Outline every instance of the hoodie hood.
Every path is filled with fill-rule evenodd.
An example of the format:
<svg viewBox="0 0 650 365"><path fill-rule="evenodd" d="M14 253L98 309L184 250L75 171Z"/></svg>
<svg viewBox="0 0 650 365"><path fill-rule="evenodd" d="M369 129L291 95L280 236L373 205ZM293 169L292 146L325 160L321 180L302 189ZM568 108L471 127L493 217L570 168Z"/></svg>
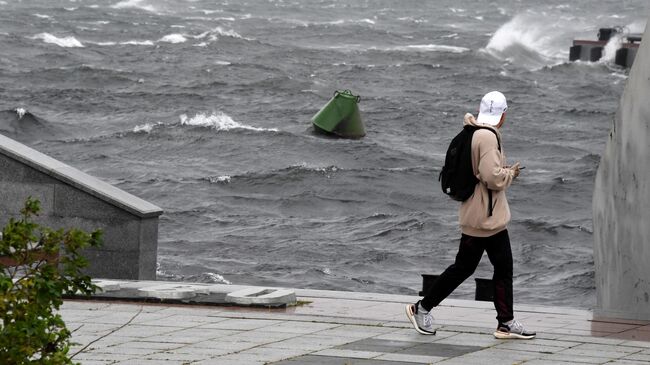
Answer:
<svg viewBox="0 0 650 365"><path fill-rule="evenodd" d="M474 116L470 113L466 113L464 116L464 121L463 125L471 125L476 127L487 128L488 128L496 132L500 139L501 135L499 129L494 126L486 124L479 124Z"/></svg>

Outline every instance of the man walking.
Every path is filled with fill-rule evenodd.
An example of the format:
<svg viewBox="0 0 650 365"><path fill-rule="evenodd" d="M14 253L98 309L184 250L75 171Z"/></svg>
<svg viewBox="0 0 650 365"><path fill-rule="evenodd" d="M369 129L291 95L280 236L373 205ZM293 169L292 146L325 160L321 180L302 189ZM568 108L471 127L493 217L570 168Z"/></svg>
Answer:
<svg viewBox="0 0 650 365"><path fill-rule="evenodd" d="M514 319L512 278L513 274L513 261L507 226L511 216L505 191L518 176L520 172L519 162L509 167L505 165L505 157L501 147L499 130L505 122L507 106L506 98L501 92L493 91L484 96L481 101L478 115L476 119L469 113L465 115L464 124L481 128L475 130L471 142L471 159L473 172L479 181L475 186L473 195L463 202L459 210L459 218L462 235L458 252L454 263L445 270L425 294L424 298L416 303L407 305L406 314L418 333L429 335L435 334L431 310L449 295L474 272L485 250L494 268L493 282L495 287L494 300L498 324L494 336L500 339L533 339L536 334L525 329L521 323Z"/></svg>

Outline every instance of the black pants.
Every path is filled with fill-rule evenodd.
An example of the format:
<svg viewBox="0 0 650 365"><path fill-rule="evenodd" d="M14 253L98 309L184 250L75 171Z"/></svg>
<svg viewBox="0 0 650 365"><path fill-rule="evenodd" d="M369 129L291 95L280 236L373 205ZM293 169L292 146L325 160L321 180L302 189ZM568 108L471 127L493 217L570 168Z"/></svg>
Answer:
<svg viewBox="0 0 650 365"><path fill-rule="evenodd" d="M494 303L497 314L497 320L501 323L513 320L513 289L512 285L513 269L512 255L508 231L504 230L490 237L474 237L463 234L460 241L459 250L454 263L445 270L430 288L421 302L422 307L428 311L437 305L449 295L464 281L473 274L481 259L483 252L487 251L488 257L494 268L493 281L495 289L494 296Z"/></svg>

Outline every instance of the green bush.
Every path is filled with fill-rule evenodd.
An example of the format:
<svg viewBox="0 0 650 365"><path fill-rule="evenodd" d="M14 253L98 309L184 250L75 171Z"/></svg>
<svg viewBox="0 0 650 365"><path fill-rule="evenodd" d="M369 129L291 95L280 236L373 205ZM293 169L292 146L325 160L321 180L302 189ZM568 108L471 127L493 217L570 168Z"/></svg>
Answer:
<svg viewBox="0 0 650 365"><path fill-rule="evenodd" d="M63 302L63 295L89 295L98 290L89 277L80 271L87 266L87 260L81 256L81 249L98 246L101 242L101 230L88 233L78 229L62 230L53 230L35 223L32 218L40 212L40 202L30 197L26 202L18 220L12 218L3 229L0 244L0 312L0 363L5 364L72 364L69 353L71 333L57 312Z"/></svg>

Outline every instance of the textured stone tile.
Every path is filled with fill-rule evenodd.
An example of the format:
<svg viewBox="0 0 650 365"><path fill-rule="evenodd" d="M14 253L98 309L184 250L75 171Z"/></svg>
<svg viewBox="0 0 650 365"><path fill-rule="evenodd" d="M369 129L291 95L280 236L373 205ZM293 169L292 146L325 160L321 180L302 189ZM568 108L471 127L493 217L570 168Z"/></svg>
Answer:
<svg viewBox="0 0 650 365"><path fill-rule="evenodd" d="M459 333L459 334L442 339L435 343L440 343L456 345L466 345L486 347L489 346L493 346L504 342L503 340L499 340L494 338L491 334L487 335L468 333Z"/></svg>
<svg viewBox="0 0 650 365"><path fill-rule="evenodd" d="M457 333L446 332L438 331L435 336L424 336L418 333L411 327L411 328L405 330L401 330L373 337L377 339L388 340L401 341L412 342L429 343L441 340L448 337L455 336Z"/></svg>
<svg viewBox="0 0 650 365"><path fill-rule="evenodd" d="M388 354L382 355L374 359L380 360L384 360L393 362L394 361L401 362L416 363L429 364L438 362L446 359L445 357L441 357L420 355L399 354L395 353Z"/></svg>
<svg viewBox="0 0 650 365"><path fill-rule="evenodd" d="M643 361L650 363L650 354L644 353L639 352L639 353L630 354L630 355L624 357L623 360Z"/></svg>
<svg viewBox="0 0 650 365"><path fill-rule="evenodd" d="M603 364L611 360L606 358L575 355L560 353L543 355L540 359L545 360L563 362L568 362L576 364Z"/></svg>
<svg viewBox="0 0 650 365"><path fill-rule="evenodd" d="M536 352L541 353L556 353L567 348L563 347L550 346L532 343L528 341L510 341L491 347L494 349L504 349L522 351Z"/></svg>
<svg viewBox="0 0 650 365"><path fill-rule="evenodd" d="M380 352L358 351L342 349L328 349L313 353L315 355L339 357L348 358L371 359L382 355L385 353Z"/></svg>
<svg viewBox="0 0 650 365"><path fill-rule="evenodd" d="M268 363L262 361L258 361L242 359L232 358L217 358L215 359L211 359L192 363L192 365L264 365Z"/></svg>
<svg viewBox="0 0 650 365"><path fill-rule="evenodd" d="M253 351L254 350L250 350L212 358L213 364L221 364L242 361L249 363L269 364L294 357L304 354L301 352L280 352L279 349L275 349L276 352Z"/></svg>
<svg viewBox="0 0 650 365"><path fill-rule="evenodd" d="M377 335L385 334L393 331L393 329L389 328L374 326L345 325L344 325L321 331L314 333L323 336L340 336L349 337L364 338L373 337Z"/></svg>
<svg viewBox="0 0 650 365"><path fill-rule="evenodd" d="M389 340L385 340L373 338L368 338L342 345L337 347L337 349L341 349L357 351L391 353L410 348L423 344L418 342L412 342ZM430 344L426 346L431 346Z"/></svg>
<svg viewBox="0 0 650 365"><path fill-rule="evenodd" d="M636 353L644 350L644 348L625 346L619 346L603 344L592 344L589 343L585 344L581 344L572 348L579 350L592 350L610 352Z"/></svg>
<svg viewBox="0 0 650 365"><path fill-rule="evenodd" d="M618 345L626 341L625 339L621 339L600 337L592 337L588 335L583 335L579 336L573 335L562 335L557 338L558 340L562 340L583 343L607 344L614 345Z"/></svg>
<svg viewBox="0 0 650 365"><path fill-rule="evenodd" d="M257 330L253 331L250 331L218 338L225 342L246 342L260 344L266 344L280 341L300 336L300 334L281 332L270 332L263 330Z"/></svg>
<svg viewBox="0 0 650 365"><path fill-rule="evenodd" d="M411 365L424 364L426 363L414 362L405 362L392 360L370 359L362 359L338 357L308 355L297 357L297 358L290 359L275 363L272 365Z"/></svg>
<svg viewBox="0 0 650 365"><path fill-rule="evenodd" d="M226 355L234 353L251 348L252 347L244 347L235 349L231 348L214 348L198 347L191 345L180 348L174 349L171 352L178 354L188 354L204 356L207 358L209 358Z"/></svg>
<svg viewBox="0 0 650 365"><path fill-rule="evenodd" d="M321 323L306 322L292 321L285 321L274 325L265 327L264 330L271 332L282 332L300 334L309 334L333 328L341 326L339 324Z"/></svg>
<svg viewBox="0 0 650 365"><path fill-rule="evenodd" d="M266 347L279 348L299 349L306 350L317 351L342 345L348 343L356 341L356 339L337 337L332 337L313 335L306 335L267 344Z"/></svg>
<svg viewBox="0 0 650 365"><path fill-rule="evenodd" d="M643 348L650 349L650 342L648 341L626 341L622 343L621 346L626 346Z"/></svg>
<svg viewBox="0 0 650 365"><path fill-rule="evenodd" d="M194 351L198 353L203 353L212 351L220 355L224 355L245 350L260 346L260 344L252 342L242 342L218 340L211 340L209 341L199 342L188 345L179 350L183 352L187 351L189 352Z"/></svg>
<svg viewBox="0 0 650 365"><path fill-rule="evenodd" d="M188 363L184 361L167 360L153 359L133 359L129 360L117 362L113 365L185 365Z"/></svg>
<svg viewBox="0 0 650 365"><path fill-rule="evenodd" d="M619 351L605 347L601 350L592 348L586 348L581 345L575 347L563 350L557 353L565 354L583 356L588 356L602 358L606 358L612 360L619 359L624 357L630 353Z"/></svg>
<svg viewBox="0 0 650 365"><path fill-rule="evenodd" d="M199 328L216 329L230 329L234 330L245 331L263 328L277 325L278 324L283 322L278 320L258 319L232 319L220 318L221 320L216 322L200 325Z"/></svg>
<svg viewBox="0 0 650 365"><path fill-rule="evenodd" d="M163 351L175 349L185 346L185 344L177 343L168 343L158 342L154 339L150 341L142 340L138 340L130 341L118 344L110 347L115 349L126 348L147 349L154 350L159 350Z"/></svg>
<svg viewBox="0 0 650 365"><path fill-rule="evenodd" d="M114 354L108 353L84 352L77 355L73 358L74 361L85 362L86 360L95 361L125 361L133 358L138 356L130 355L123 354L113 353Z"/></svg>
<svg viewBox="0 0 650 365"><path fill-rule="evenodd" d="M481 350L483 348L476 346L456 345L437 343L423 344L397 351L395 353L427 356L442 357L455 357L474 352Z"/></svg>
<svg viewBox="0 0 650 365"><path fill-rule="evenodd" d="M575 365L575 362L563 361L547 360L539 359L528 361L524 363L527 365Z"/></svg>
<svg viewBox="0 0 650 365"><path fill-rule="evenodd" d="M146 356L146 359L151 360L176 361L181 361L187 363L209 359L211 356L210 354L192 353L183 353L172 351L165 351Z"/></svg>
<svg viewBox="0 0 650 365"><path fill-rule="evenodd" d="M99 348L92 351L92 353L96 353L98 354L103 353L112 354L133 355L136 357L140 357L153 354L162 351L158 349L134 348L115 346L110 347Z"/></svg>
<svg viewBox="0 0 650 365"><path fill-rule="evenodd" d="M202 326L212 323L218 323L226 320L226 318L210 316L210 317L199 315L186 315L172 314L161 320L155 319L141 323L143 324L161 326L166 326L186 328L190 328ZM166 313L160 313L160 315L166 315Z"/></svg>
<svg viewBox="0 0 650 365"><path fill-rule="evenodd" d="M115 333L121 336L136 338L154 338L163 335L174 333L177 329L169 327L144 326L138 325L128 325L116 331Z"/></svg>

